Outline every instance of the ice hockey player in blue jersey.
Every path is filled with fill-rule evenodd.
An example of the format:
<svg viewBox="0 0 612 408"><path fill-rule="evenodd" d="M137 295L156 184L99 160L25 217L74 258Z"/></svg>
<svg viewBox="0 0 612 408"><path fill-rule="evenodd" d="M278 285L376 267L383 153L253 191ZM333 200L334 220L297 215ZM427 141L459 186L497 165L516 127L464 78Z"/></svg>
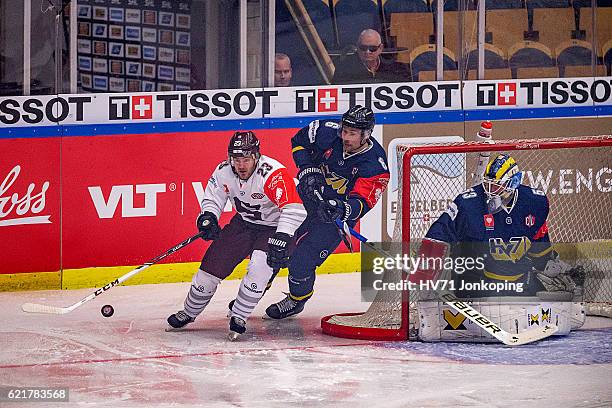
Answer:
<svg viewBox="0 0 612 408"><path fill-rule="evenodd" d="M296 233L296 247L292 254L289 266L289 293L283 300L268 307L265 312L272 318L281 319L301 312L306 302L313 294L315 271L338 246L342 240L334 221L339 219L348 223L351 227L376 204L387 186L389 178L388 166L385 151L376 140L370 137L375 123L375 117L370 109L358 105L350 108L343 116L341 122L322 120L316 120L300 130L292 139L293 158L298 168L298 192L308 212L308 216Z"/></svg>
<svg viewBox="0 0 612 408"><path fill-rule="evenodd" d="M517 293L515 284L509 291L458 291L457 296L463 297L520 296L545 296L545 292L556 292L555 300L572 300L575 285L570 275L570 266L559 259L550 242L547 223L549 204L545 192L522 185L522 173L514 159L506 154L498 154L487 166L481 183L457 196L444 213L432 225L423 240L421 251L422 256L441 256L450 247L451 256L483 256L485 268L456 277L456 289L461 289L461 281L508 282L521 283L522 291Z"/></svg>

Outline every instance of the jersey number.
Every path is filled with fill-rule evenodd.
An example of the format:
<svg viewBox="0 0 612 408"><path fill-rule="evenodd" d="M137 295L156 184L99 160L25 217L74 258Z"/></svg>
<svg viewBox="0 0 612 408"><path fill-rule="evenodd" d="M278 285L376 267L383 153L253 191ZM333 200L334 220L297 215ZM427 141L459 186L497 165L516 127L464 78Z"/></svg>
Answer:
<svg viewBox="0 0 612 408"><path fill-rule="evenodd" d="M464 199L468 199L473 198L477 196L477 194L474 190L470 188L461 194L462 198Z"/></svg>
<svg viewBox="0 0 612 408"><path fill-rule="evenodd" d="M266 163L262 163L261 167L258 168L257 173L263 177L265 177L272 168L273 167Z"/></svg>
<svg viewBox="0 0 612 408"><path fill-rule="evenodd" d="M261 206L257 204L255 205L251 205L247 203L241 202L238 198L234 197L235 209L246 217L254 221L262 221L262 214L259 210Z"/></svg>

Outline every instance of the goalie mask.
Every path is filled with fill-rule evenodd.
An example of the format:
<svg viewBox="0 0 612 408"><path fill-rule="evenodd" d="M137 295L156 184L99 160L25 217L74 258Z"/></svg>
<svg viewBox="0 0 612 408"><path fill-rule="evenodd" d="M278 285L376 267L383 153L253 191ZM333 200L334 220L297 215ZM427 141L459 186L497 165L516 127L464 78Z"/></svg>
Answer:
<svg viewBox="0 0 612 408"><path fill-rule="evenodd" d="M245 180L249 178L253 172L261 155L260 152L260 143L253 131L238 131L233 134L230 140L228 148L228 160L235 174L237 174L240 178ZM251 160L243 160L246 159L253 159Z"/></svg>
<svg viewBox="0 0 612 408"><path fill-rule="evenodd" d="M496 158L490 161L486 168L482 183L484 191L488 199L487 202L490 212L495 213L501 208L501 204L508 204L513 198L515 192L521 183L522 179L522 172L520 172L518 166L513 158L506 154L499 154Z"/></svg>
<svg viewBox="0 0 612 408"><path fill-rule="evenodd" d="M365 143L365 140L370 137L375 124L375 119L374 114L371 109L366 108L356 104L343 114L342 119L342 127L349 127L361 130L362 144Z"/></svg>

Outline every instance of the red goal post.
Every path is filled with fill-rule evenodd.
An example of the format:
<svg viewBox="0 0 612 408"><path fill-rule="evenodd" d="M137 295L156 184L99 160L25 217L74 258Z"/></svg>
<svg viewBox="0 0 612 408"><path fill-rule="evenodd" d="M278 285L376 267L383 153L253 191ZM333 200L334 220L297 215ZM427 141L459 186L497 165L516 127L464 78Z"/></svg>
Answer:
<svg viewBox="0 0 612 408"><path fill-rule="evenodd" d="M402 243L404 253L414 254L417 246L431 224L442 212L442 208L426 213L415 208L413 201L416 195L426 203L428 199L442 202L452 199L471 185L479 153L497 154L505 151L515 158L521 170L528 173L523 183L535 188L544 186L549 197L550 207L549 223L552 243L574 243L577 251L584 251L585 267L593 277L584 284L584 300L588 314L612 316L612 258L610 252L612 245L612 218L609 214L612 205L612 135L542 139L506 140L496 141L492 144L473 142L450 143L413 146L399 145L397 149L399 182L398 209L393 240ZM379 292L366 312L337 314L323 317L321 322L323 333L339 337L375 340L404 340L415 337L418 326L414 305L417 299L406 290L397 293ZM440 173L462 174L452 180L453 186L446 187L444 180L451 180ZM439 167L426 178L423 169L432 163ZM400 271L388 271L383 280L390 274L389 281L397 281ZM551 189L551 184L558 180L550 175L559 173L559 184ZM571 185L571 175L575 177L576 183ZM435 197L435 193L443 193L443 198Z"/></svg>

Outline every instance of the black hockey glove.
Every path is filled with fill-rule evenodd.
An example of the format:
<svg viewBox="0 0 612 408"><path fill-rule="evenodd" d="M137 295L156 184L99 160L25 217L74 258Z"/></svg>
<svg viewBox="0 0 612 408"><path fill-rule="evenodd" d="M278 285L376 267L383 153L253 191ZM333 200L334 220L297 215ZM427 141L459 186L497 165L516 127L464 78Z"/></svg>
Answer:
<svg viewBox="0 0 612 408"><path fill-rule="evenodd" d="M351 207L345 202L339 199L329 199L321 201L317 210L320 220L325 223L331 223L338 219L341 221L347 221L349 217L351 211Z"/></svg>
<svg viewBox="0 0 612 408"><path fill-rule="evenodd" d="M317 167L312 166L301 169L297 176L299 183L297 187L297 191L302 199L306 199L315 202L319 201L314 192L322 193L326 183L322 171Z"/></svg>
<svg viewBox="0 0 612 408"><path fill-rule="evenodd" d="M267 264L274 269L277 269L287 267L289 262L289 252L288 254L289 245L292 239L291 235L281 232L277 232L268 239Z"/></svg>
<svg viewBox="0 0 612 408"><path fill-rule="evenodd" d="M214 240L218 237L221 230L217 220L216 216L210 212L206 211L199 215L196 222L197 229L202 233L202 238L205 240Z"/></svg>

